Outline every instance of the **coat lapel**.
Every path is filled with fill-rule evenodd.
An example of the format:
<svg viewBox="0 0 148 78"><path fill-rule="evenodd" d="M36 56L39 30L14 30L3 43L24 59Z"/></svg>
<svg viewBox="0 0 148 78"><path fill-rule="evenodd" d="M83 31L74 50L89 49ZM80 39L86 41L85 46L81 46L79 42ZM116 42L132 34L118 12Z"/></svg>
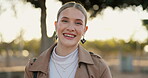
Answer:
<svg viewBox="0 0 148 78"><path fill-rule="evenodd" d="M91 56L88 51L84 49L80 44L78 47L78 52L79 52L78 56L79 58L79 62L78 67L76 73L75 78L90 78L90 75L89 71L87 67L87 65L93 65L94 63L91 57Z"/></svg>
<svg viewBox="0 0 148 78"><path fill-rule="evenodd" d="M90 64L94 64L94 63L89 52L86 50L80 45L78 47L78 53L79 51L78 55L79 59L79 63L84 62L82 63Z"/></svg>
<svg viewBox="0 0 148 78"><path fill-rule="evenodd" d="M88 65L93 65L94 63L91 57L91 56L88 51L84 49L81 45L78 45L78 59L79 57L78 63L78 67L76 73L75 78L89 78L89 72L87 66ZM50 57L54 47L57 45L55 43L54 45L45 51L40 55L36 61L37 62L34 62L32 66L31 65L29 71L39 71L45 73L46 75L50 75L48 74L49 72L49 65Z"/></svg>
<svg viewBox="0 0 148 78"><path fill-rule="evenodd" d="M55 43L54 45L50 47L50 48L43 52L42 53L33 64L30 68L29 70L32 71L38 71L42 72L46 74L48 74L49 66L49 62L51 54L51 53L53 49L56 45Z"/></svg>

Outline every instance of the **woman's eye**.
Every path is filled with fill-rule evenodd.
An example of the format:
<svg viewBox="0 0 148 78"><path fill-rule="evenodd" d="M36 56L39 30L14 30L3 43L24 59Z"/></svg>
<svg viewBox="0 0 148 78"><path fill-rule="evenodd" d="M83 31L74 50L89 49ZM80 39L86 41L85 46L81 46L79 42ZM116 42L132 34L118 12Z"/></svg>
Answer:
<svg viewBox="0 0 148 78"><path fill-rule="evenodd" d="M62 22L69 22L66 20L62 20Z"/></svg>
<svg viewBox="0 0 148 78"><path fill-rule="evenodd" d="M75 23L78 25L82 25L82 23L78 22Z"/></svg>

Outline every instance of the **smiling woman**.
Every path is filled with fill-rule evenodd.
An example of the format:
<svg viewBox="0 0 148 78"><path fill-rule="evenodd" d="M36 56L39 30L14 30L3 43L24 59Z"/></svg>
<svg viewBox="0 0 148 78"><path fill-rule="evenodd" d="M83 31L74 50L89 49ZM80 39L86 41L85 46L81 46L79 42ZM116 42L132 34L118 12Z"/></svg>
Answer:
<svg viewBox="0 0 148 78"><path fill-rule="evenodd" d="M85 41L84 36L88 28L88 26L86 26L87 20L87 14L85 9L81 4L74 2L69 2L65 4L59 9L57 16L57 21L55 21L55 27L58 38L58 39L57 43L45 51L39 56L35 62L32 61L34 60L30 60L25 69L25 78L33 78L33 74L35 78L35 76L39 76L36 78L91 78L112 78L109 67L108 66L105 62L100 56L88 51L82 47L79 43L81 41L83 42L81 43L85 43ZM37 75L33 73L37 71ZM81 39L83 37L82 41Z"/></svg>
<svg viewBox="0 0 148 78"><path fill-rule="evenodd" d="M70 47L72 46L73 48L73 50L77 47L78 43L82 36L84 36L84 35L87 30L87 26L85 26L85 20L86 18L83 13L79 10L73 7L69 8L68 8L64 10L61 12L59 18L58 16L58 21L56 22L55 23L57 34L59 38L59 43L61 43L65 45L65 48ZM61 45L62 44L58 44L57 46ZM63 52L62 54L64 54Z"/></svg>

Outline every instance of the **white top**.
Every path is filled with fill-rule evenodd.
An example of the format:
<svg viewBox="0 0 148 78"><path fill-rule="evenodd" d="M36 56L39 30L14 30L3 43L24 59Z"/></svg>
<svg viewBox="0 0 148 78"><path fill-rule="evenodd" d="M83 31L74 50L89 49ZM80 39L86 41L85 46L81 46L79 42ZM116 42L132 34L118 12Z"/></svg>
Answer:
<svg viewBox="0 0 148 78"><path fill-rule="evenodd" d="M78 49L77 49L66 56L60 56L56 54L55 49L57 47L55 47L52 53L51 58L49 64L50 62L49 67L50 65L49 70L49 74L50 78L74 78L75 76L76 71L78 66Z"/></svg>

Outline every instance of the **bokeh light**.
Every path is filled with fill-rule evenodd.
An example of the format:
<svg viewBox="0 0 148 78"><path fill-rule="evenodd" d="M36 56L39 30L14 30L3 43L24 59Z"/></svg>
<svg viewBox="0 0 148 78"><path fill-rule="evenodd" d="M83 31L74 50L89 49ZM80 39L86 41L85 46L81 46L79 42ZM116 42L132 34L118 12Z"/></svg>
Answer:
<svg viewBox="0 0 148 78"><path fill-rule="evenodd" d="M27 50L23 50L22 55L25 57L29 56L29 52Z"/></svg>
<svg viewBox="0 0 148 78"><path fill-rule="evenodd" d="M148 46L147 44L144 48L144 51L147 52L148 52Z"/></svg>

